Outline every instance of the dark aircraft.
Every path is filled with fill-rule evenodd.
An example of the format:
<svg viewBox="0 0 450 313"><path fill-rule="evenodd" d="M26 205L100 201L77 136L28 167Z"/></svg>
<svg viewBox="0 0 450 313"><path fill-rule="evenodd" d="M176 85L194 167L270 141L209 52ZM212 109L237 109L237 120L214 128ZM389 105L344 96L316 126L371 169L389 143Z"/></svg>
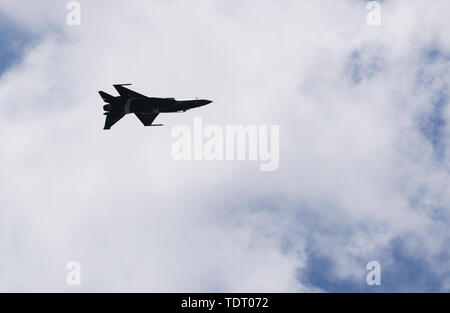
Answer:
<svg viewBox="0 0 450 313"><path fill-rule="evenodd" d="M109 129L123 117L127 114L134 113L145 126L162 126L162 124L152 124L160 112L161 113L165 113L185 111L194 108L206 105L213 101L203 99L189 100L177 100L174 98L162 98L148 97L124 87L132 84L121 84L117 85L113 85L119 94L120 96L115 97L100 90L99 93L102 98L107 104L103 106L105 112L106 118L104 129Z"/></svg>

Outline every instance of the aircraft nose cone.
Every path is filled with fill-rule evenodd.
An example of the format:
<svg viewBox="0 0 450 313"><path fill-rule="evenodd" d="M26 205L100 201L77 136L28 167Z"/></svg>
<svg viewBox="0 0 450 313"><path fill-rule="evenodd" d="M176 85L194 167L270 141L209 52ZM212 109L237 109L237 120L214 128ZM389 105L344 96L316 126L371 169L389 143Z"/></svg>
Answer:
<svg viewBox="0 0 450 313"><path fill-rule="evenodd" d="M214 101L203 99L199 100L197 100L197 105L199 106L203 106L211 103Z"/></svg>

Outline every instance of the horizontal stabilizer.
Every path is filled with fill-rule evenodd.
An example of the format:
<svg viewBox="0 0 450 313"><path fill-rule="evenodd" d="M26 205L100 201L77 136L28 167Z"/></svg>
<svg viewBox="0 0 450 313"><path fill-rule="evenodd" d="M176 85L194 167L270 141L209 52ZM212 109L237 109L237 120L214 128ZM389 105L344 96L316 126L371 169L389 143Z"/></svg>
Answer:
<svg viewBox="0 0 450 313"><path fill-rule="evenodd" d="M119 113L117 114L109 112L110 113L106 113L106 118L104 128L106 130L108 130L124 116L124 114L123 113Z"/></svg>

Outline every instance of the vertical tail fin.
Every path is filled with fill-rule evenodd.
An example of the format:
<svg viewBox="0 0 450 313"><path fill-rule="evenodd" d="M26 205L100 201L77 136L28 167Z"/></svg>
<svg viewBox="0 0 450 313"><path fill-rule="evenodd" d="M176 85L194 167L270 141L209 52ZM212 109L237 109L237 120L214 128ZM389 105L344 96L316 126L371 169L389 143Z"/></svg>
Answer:
<svg viewBox="0 0 450 313"><path fill-rule="evenodd" d="M102 98L104 102L109 103L113 103L115 101L115 97L105 92L101 91L99 91L99 93Z"/></svg>

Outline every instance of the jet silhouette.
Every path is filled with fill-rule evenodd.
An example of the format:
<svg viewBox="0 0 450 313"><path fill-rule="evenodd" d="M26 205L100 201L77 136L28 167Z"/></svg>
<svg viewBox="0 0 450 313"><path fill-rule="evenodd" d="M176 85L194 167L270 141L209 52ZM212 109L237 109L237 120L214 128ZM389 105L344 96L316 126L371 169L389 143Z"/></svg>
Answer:
<svg viewBox="0 0 450 313"><path fill-rule="evenodd" d="M134 113L144 126L162 126L162 124L152 124L160 112L161 113L165 113L185 111L194 108L206 105L213 101L203 99L187 100L177 100L174 98L165 98L147 97L125 87L132 84L117 84L113 87L116 89L120 96L115 97L103 91L99 91L99 93L102 98L107 104L103 106L105 112L106 118L104 129L108 130L123 117L127 114Z"/></svg>

